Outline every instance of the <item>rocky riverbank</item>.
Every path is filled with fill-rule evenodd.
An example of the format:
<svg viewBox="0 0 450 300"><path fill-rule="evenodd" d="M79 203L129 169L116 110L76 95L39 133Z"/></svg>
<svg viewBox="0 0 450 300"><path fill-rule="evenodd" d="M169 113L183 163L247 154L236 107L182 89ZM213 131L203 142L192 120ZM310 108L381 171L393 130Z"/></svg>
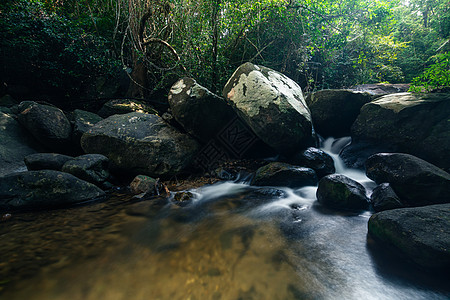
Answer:
<svg viewBox="0 0 450 300"><path fill-rule="evenodd" d="M237 69L224 87L222 96L215 95L190 78L180 79L172 88L168 96L169 110L158 111L145 102L128 99L110 101L97 113L79 110L65 112L49 103L34 101L15 102L10 96L2 96L0 113L0 164L0 208L3 216L17 211L57 208L106 198L107 193L118 186L127 186L143 200L156 195L170 197L179 206L189 205L191 194L174 195L166 180L191 178L186 183L237 179L248 175L253 186L285 186L297 188L318 183L317 200L323 206L338 210L373 210L377 212L369 222L369 233L379 241L393 247L423 267L449 267L450 239L448 208L450 183L448 150L450 146L450 94L419 95L407 93L377 95L348 90L329 90L316 92L304 98L301 88L293 81L282 74L264 67L246 63ZM329 155L318 149L319 137L349 135L353 141L341 154L349 166L365 168L368 176L379 185L373 193L349 178L336 174ZM416 243L416 237L427 235L416 228L426 227L432 232L439 232L436 238ZM441 249L438 256L428 252L422 256L410 251L411 247L423 249ZM402 230L417 232L408 236L401 234ZM248 158L248 167L240 165L243 158ZM393 233L392 228L400 228L400 233ZM441 204L437 210L429 205ZM270 156L273 162L262 160Z"/></svg>

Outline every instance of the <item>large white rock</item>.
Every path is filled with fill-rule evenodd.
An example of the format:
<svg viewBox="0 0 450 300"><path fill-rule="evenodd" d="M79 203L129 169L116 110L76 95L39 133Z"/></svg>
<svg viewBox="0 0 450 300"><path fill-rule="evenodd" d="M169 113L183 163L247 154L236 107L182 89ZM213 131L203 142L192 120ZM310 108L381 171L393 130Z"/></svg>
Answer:
<svg viewBox="0 0 450 300"><path fill-rule="evenodd" d="M255 133L260 139L280 153L291 154L300 150L310 143L312 135L312 125L310 112L306 104L300 87L294 81L282 74L266 67L254 65L250 63L245 63L237 69L228 81L223 90L223 95L232 106L240 117Z"/></svg>

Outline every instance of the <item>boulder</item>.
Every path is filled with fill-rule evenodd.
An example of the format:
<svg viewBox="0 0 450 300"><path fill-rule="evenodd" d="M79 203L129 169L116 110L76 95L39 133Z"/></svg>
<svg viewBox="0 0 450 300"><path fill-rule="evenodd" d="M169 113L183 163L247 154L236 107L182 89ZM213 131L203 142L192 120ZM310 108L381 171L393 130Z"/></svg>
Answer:
<svg viewBox="0 0 450 300"><path fill-rule="evenodd" d="M359 183L343 175L337 174L324 176L319 182L316 194L318 202L327 207L339 209L359 210L368 209L369 204L365 188Z"/></svg>
<svg viewBox="0 0 450 300"><path fill-rule="evenodd" d="M81 136L88 131L97 123L103 119L103 118L94 113L82 110L77 109L72 112L71 117L71 121L73 125L73 139L76 145L80 145Z"/></svg>
<svg viewBox="0 0 450 300"><path fill-rule="evenodd" d="M369 219L368 228L369 234L375 239L399 251L408 259L413 261L419 265L427 268L447 270L450 266L450 204L441 204L428 206L411 208L404 208L384 211L375 214Z"/></svg>
<svg viewBox="0 0 450 300"><path fill-rule="evenodd" d="M335 173L335 169L334 162L331 156L319 149L312 147L310 147L298 153L289 159L289 162L293 164L313 169L316 173L319 178L321 178L327 175Z"/></svg>
<svg viewBox="0 0 450 300"><path fill-rule="evenodd" d="M147 175L155 177L166 176L171 176L179 173L189 165L193 159L199 147L198 143L187 135L180 133L167 124L158 115L147 114L134 112L129 114L117 115L112 116L99 122L90 130L82 136L81 143L83 150L87 153L99 153L108 157L112 163L112 167L130 173Z"/></svg>
<svg viewBox="0 0 450 300"><path fill-rule="evenodd" d="M153 194L157 192L157 186L158 180L155 179L151 177L143 175L137 175L130 184L130 189L133 194L140 194L144 193Z"/></svg>
<svg viewBox="0 0 450 300"><path fill-rule="evenodd" d="M132 99L114 99L106 102L98 112L98 115L104 118L117 114L126 114L132 112L136 112L153 114L157 114L157 111L150 105L143 101L136 100Z"/></svg>
<svg viewBox="0 0 450 300"><path fill-rule="evenodd" d="M395 147L388 145L382 145L374 144L369 142L361 141L351 141L351 143L345 147L340 151L339 156L347 167L352 168L364 170L365 166L365 163L370 156L378 153L387 152L395 152Z"/></svg>
<svg viewBox="0 0 450 300"><path fill-rule="evenodd" d="M414 155L433 163L448 171L450 167L450 157L447 152L450 147L450 107L450 94L430 94L422 95L407 93L398 93L384 96L363 106L360 114L352 126L352 137L354 141L366 141L378 145L396 146L394 152L402 152Z"/></svg>
<svg viewBox="0 0 450 300"><path fill-rule="evenodd" d="M421 159L408 154L398 153L381 153L371 156L366 162L366 175L377 183L389 183L402 202L409 206L418 206L442 203L446 203L450 201L450 174L435 166Z"/></svg>
<svg viewBox="0 0 450 300"><path fill-rule="evenodd" d="M308 106L310 110L315 130L323 137L335 137L350 136L350 129L353 123L359 115L361 107L373 99L369 94L346 90L330 89L318 91L309 95L306 100Z"/></svg>
<svg viewBox="0 0 450 300"><path fill-rule="evenodd" d="M25 164L30 172L31 171L43 170L47 169L48 170L52 170L61 171L64 164L68 161L73 159L73 157L65 155L54 153L35 153L33 154L27 155L24 159Z"/></svg>
<svg viewBox="0 0 450 300"><path fill-rule="evenodd" d="M223 96L231 105L238 115L254 132L261 140L279 152L287 155L292 154L303 148L312 144L312 125L310 112L304 100L301 89L295 82L284 75L266 67L245 63L236 70L223 89Z"/></svg>
<svg viewBox="0 0 450 300"><path fill-rule="evenodd" d="M223 130L226 125L236 117L236 115L232 108L226 103L224 99L219 97L200 85L194 80L190 78L182 78L173 85L169 93L168 98L172 113L177 122L179 122L187 132L205 143L217 136Z"/></svg>
<svg viewBox="0 0 450 300"><path fill-rule="evenodd" d="M99 154L87 154L72 159L66 162L62 167L62 171L73 175L81 179L97 185L100 185L106 181L107 181L110 176L109 169L109 160L106 156Z"/></svg>
<svg viewBox="0 0 450 300"><path fill-rule="evenodd" d="M372 192L370 199L371 204L376 212L393 209L406 207L401 201L392 188L389 183L382 183L375 188Z"/></svg>
<svg viewBox="0 0 450 300"><path fill-rule="evenodd" d="M251 185L258 186L284 186L294 188L306 186L317 185L317 177L313 169L295 166L286 163L274 162L262 167L257 170L253 179L251 182Z"/></svg>
<svg viewBox="0 0 450 300"><path fill-rule="evenodd" d="M67 150L71 148L71 124L63 112L63 111L53 106L41 104L30 101L24 101L19 106L20 113L18 117L21 124L39 141L48 149L57 152Z"/></svg>
<svg viewBox="0 0 450 300"><path fill-rule="evenodd" d="M105 196L104 192L94 185L85 181L81 180L70 174L52 170L43 170L39 171L30 171L10 174L0 178L0 206L2 209L15 210L22 210L39 209L61 207L72 205L78 203L101 198Z"/></svg>
<svg viewBox="0 0 450 300"><path fill-rule="evenodd" d="M4 112L0 112L0 176L2 176L19 170L23 171L27 169L24 163L24 157L38 151L40 147L31 135L25 130L22 127L13 115Z"/></svg>

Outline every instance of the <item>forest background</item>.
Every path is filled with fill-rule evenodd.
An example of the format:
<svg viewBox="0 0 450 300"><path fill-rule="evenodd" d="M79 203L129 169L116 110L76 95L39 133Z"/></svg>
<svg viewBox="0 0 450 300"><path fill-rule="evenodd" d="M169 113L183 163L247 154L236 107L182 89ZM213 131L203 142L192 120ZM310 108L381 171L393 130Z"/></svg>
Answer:
<svg viewBox="0 0 450 300"><path fill-rule="evenodd" d="M192 77L200 84L219 94L228 78L240 64L248 61L280 71L300 84L305 92L329 88L346 88L359 84L380 82L397 83L413 83L412 89L416 91L428 91L450 86L450 0L271 0L197 0L145 0L25 0L4 1L0 1L0 58L2 87L25 83L35 93L59 100L78 98L86 94L86 87L100 78L120 78L131 83L124 92L127 96L141 98L158 97L166 94L172 83L184 76Z"/></svg>

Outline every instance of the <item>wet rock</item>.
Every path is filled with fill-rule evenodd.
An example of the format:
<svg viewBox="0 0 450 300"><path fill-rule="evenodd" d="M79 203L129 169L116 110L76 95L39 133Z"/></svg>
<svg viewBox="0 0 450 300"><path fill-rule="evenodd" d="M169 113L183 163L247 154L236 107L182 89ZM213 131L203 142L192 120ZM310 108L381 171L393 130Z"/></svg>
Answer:
<svg viewBox="0 0 450 300"><path fill-rule="evenodd" d="M319 178L321 178L327 175L335 173L335 169L334 162L331 156L319 149L312 147L310 147L298 153L289 159L289 162L296 165L302 166L313 169L316 173Z"/></svg>
<svg viewBox="0 0 450 300"><path fill-rule="evenodd" d="M447 152L450 147L450 122L447 118L450 114L450 94L430 94L422 95L407 93L398 93L384 96L363 106L360 114L352 126L352 137L355 142L363 141L379 145L395 147L395 152L401 152L411 154L426 160L446 170L450 170L450 157Z"/></svg>
<svg viewBox="0 0 450 300"><path fill-rule="evenodd" d="M327 137L331 136L336 137L349 136L351 126L358 116L363 105L371 101L373 98L368 94L346 90L333 89L329 90L323 90L315 92L309 95L306 100L308 106L310 110L315 130L322 136Z"/></svg>
<svg viewBox="0 0 450 300"><path fill-rule="evenodd" d="M158 180L155 179L151 177L143 175L137 175L130 184L130 189L133 194L140 194L144 193L151 194L155 194L157 190L157 186Z"/></svg>
<svg viewBox="0 0 450 300"><path fill-rule="evenodd" d="M348 209L353 210L368 209L369 204L365 188L357 182L343 175L337 174L333 174L323 177L319 182L319 183L316 195L319 203L327 207L341 209Z"/></svg>
<svg viewBox="0 0 450 300"><path fill-rule="evenodd" d="M408 154L398 153L380 153L372 156L366 161L366 175L377 183L389 183L402 202L410 206L418 206L450 202L450 174L435 166L421 159Z"/></svg>
<svg viewBox="0 0 450 300"><path fill-rule="evenodd" d="M390 183L382 183L375 188L371 194L370 201L373 207L376 212L393 209L406 207L401 201L389 184Z"/></svg>
<svg viewBox="0 0 450 300"><path fill-rule="evenodd" d="M73 157L65 155L54 153L37 153L26 156L24 160L28 170L31 171L43 170L47 169L48 170L52 170L61 171L64 164L68 161L73 159Z"/></svg>
<svg viewBox="0 0 450 300"><path fill-rule="evenodd" d="M52 208L69 206L78 203L101 198L105 196L104 192L96 186L92 184L77 178L73 175L52 170L42 170L40 171L30 171L10 174L0 178L0 207L4 209L17 210L23 210Z"/></svg>
<svg viewBox="0 0 450 300"><path fill-rule="evenodd" d="M18 117L21 124L40 142L48 149L57 152L71 149L71 124L63 112L63 111L53 106L41 104L30 101L24 101L19 106L20 113Z"/></svg>
<svg viewBox="0 0 450 300"><path fill-rule="evenodd" d="M420 207L389 210L374 214L370 219L368 225L369 234L375 239L391 247L395 248L403 254L405 258L413 261L419 265L427 268L447 270L450 266L450 204L435 205Z"/></svg>
<svg viewBox="0 0 450 300"><path fill-rule="evenodd" d="M81 179L97 185L100 185L106 181L107 181L110 176L109 169L109 160L106 156L99 154L87 154L75 158L66 162L62 167L62 171L73 175Z"/></svg>
<svg viewBox="0 0 450 300"><path fill-rule="evenodd" d="M25 130L22 127L12 114L1 112L0 113L0 176L5 175L20 170L25 170L24 157L40 150L39 146L32 136Z"/></svg>
<svg viewBox="0 0 450 300"><path fill-rule="evenodd" d="M284 186L293 188L305 186L313 185L317 184L317 177L313 169L295 166L289 164L277 162L274 162L262 167L257 170L253 179L250 185L259 186Z"/></svg>
<svg viewBox="0 0 450 300"><path fill-rule="evenodd" d="M228 123L234 119L236 115L231 107L226 103L224 99L212 93L208 90L200 85L193 79L185 77L176 82L172 87L168 96L169 103L174 117L182 126L189 133L205 143L217 136L225 127Z"/></svg>
<svg viewBox="0 0 450 300"><path fill-rule="evenodd" d="M199 147L198 143L187 135L180 133L163 121L159 116L141 113L130 113L122 115L114 115L98 123L88 132L82 136L81 143L83 150L88 153L100 153L108 157L115 169L134 174L148 175L153 177L168 176L177 174L184 170L192 161Z"/></svg>
<svg viewBox="0 0 450 300"><path fill-rule="evenodd" d="M94 113L82 110L76 109L71 115L73 126L73 140L77 146L80 144L81 136L92 128L96 123L100 122L103 118Z"/></svg>
<svg viewBox="0 0 450 300"><path fill-rule="evenodd" d="M173 200L175 203L176 204L180 206L185 206L192 202L194 195L190 192L182 191L184 192L177 192L174 196Z"/></svg>
<svg viewBox="0 0 450 300"><path fill-rule="evenodd" d="M14 98L9 95L5 95L0 98L0 107L7 107L9 108L13 106L18 104L14 99Z"/></svg>
<svg viewBox="0 0 450 300"><path fill-rule="evenodd" d="M223 89L223 96L231 105L238 115L254 132L261 140L279 152L286 154L292 154L299 149L311 144L312 134L312 124L309 110L304 100L301 89L295 82L284 75L266 67L245 63L236 70Z"/></svg>
<svg viewBox="0 0 450 300"><path fill-rule="evenodd" d="M131 99L114 99L106 102L98 112L98 115L104 118L114 115L119 114L125 114L133 112L147 113L152 114L157 114L157 111L150 105L145 102L137 100Z"/></svg>
<svg viewBox="0 0 450 300"><path fill-rule="evenodd" d="M347 167L358 169L364 169L366 160L372 155L377 153L388 152L395 152L395 147L387 145L380 145L372 143L360 141L357 142L353 141L350 144L343 148L339 155L339 156Z"/></svg>

